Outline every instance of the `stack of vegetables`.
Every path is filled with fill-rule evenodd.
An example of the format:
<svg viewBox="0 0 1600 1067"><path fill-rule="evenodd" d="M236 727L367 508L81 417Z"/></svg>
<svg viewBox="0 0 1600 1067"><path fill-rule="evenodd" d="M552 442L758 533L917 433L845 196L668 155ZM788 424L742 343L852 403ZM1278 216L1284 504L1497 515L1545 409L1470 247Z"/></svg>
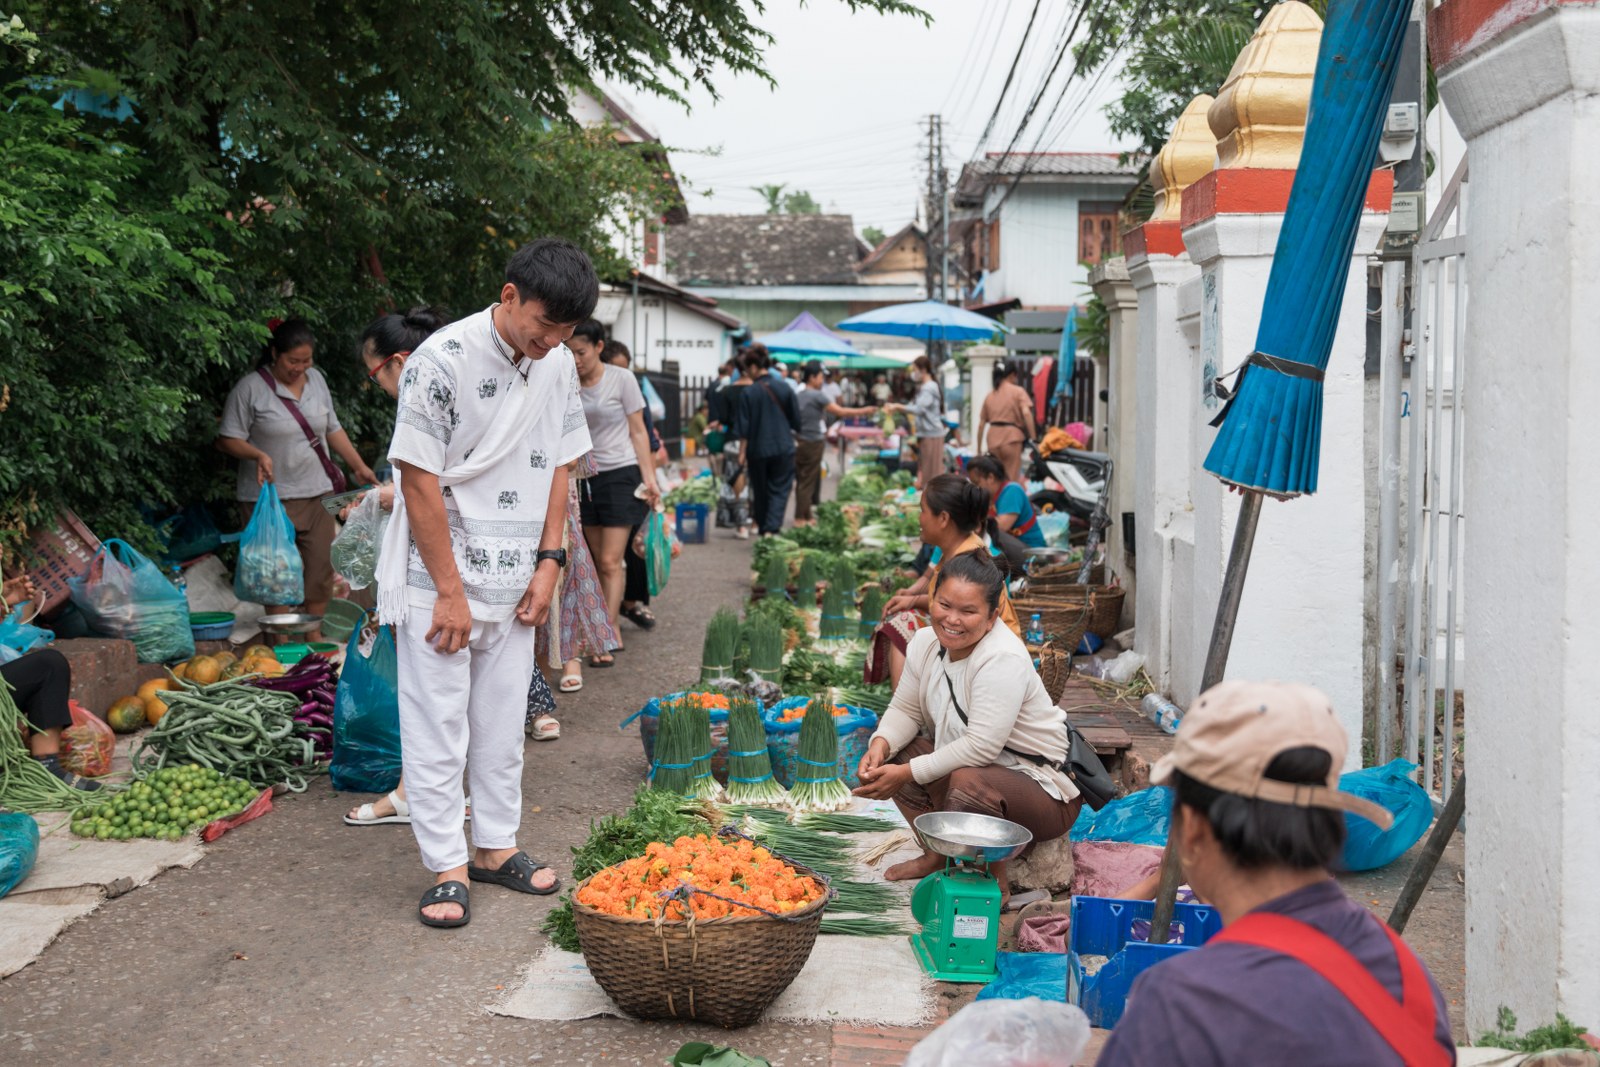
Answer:
<svg viewBox="0 0 1600 1067"><path fill-rule="evenodd" d="M749 654L749 668L760 679L772 682L781 682L786 639L782 624L770 615L760 615L752 620L746 632Z"/></svg>
<svg viewBox="0 0 1600 1067"><path fill-rule="evenodd" d="M314 713L302 711L305 702L292 693L271 691L243 682L222 682L201 686L181 681L182 688L167 692L168 711L131 753L136 775L178 764L197 764L260 787L281 783L297 793L307 788L307 776L327 769L318 759L318 737L332 732L328 727L298 724L295 716Z"/></svg>
<svg viewBox="0 0 1600 1067"><path fill-rule="evenodd" d="M739 639L740 623L737 615L728 609L718 609L707 624L703 646L700 680L701 684L708 684L717 679L732 677L736 648Z"/></svg>
<svg viewBox="0 0 1600 1067"><path fill-rule="evenodd" d="M809 712L813 704L820 704L828 709L830 714L835 718L844 718L855 714L852 709L842 704L834 704L830 706L819 699L812 701L798 703L791 707L787 707L777 716L775 721L782 723L789 723L802 721Z"/></svg>
<svg viewBox="0 0 1600 1067"><path fill-rule="evenodd" d="M686 694L681 700L662 705L655 745L655 753L649 779L651 788L685 799L707 798L719 795L720 789L711 773L711 760L715 751L710 729L710 709L701 694Z"/></svg>
<svg viewBox="0 0 1600 1067"><path fill-rule="evenodd" d="M800 872L749 840L718 840L703 833L676 838L671 845L658 841L647 844L644 854L604 869L588 880L576 894L577 902L608 915L631 919L688 918L708 919L769 913L788 914L826 897L827 886Z"/></svg>
<svg viewBox="0 0 1600 1067"><path fill-rule="evenodd" d="M788 560L781 556L773 555L762 572L762 585L768 598L779 598L786 597L790 576Z"/></svg>
<svg viewBox="0 0 1600 1067"><path fill-rule="evenodd" d="M127 790L109 798L97 793L97 804L74 812L71 822L72 834L104 840L127 840L138 836L176 842L189 831L241 812L261 794L261 789L240 779L225 777L212 769L196 766L175 766L158 770L133 783Z"/></svg>
<svg viewBox="0 0 1600 1067"><path fill-rule="evenodd" d="M857 581L855 568L849 559L844 556L839 556L833 561L829 576L829 584L842 592L850 603L854 604L855 600Z"/></svg>
<svg viewBox="0 0 1600 1067"><path fill-rule="evenodd" d="M815 603L816 588L821 578L821 572L815 554L807 552L801 559L795 580L797 602L804 606L809 606Z"/></svg>
<svg viewBox="0 0 1600 1067"><path fill-rule="evenodd" d="M895 825L879 819L851 814L800 814L790 817L768 809L745 808L732 811L741 817L739 831L777 855L806 866L827 878L835 895L820 932L856 936L886 936L910 932L885 914L903 904L900 892L882 881L861 881L850 877L860 872L852 843L839 835L889 832Z"/></svg>
<svg viewBox="0 0 1600 1067"><path fill-rule="evenodd" d="M715 478L707 475L701 475L687 480L667 493L662 502L669 508L674 508L679 504L700 504L715 508L718 501L718 489Z"/></svg>
<svg viewBox="0 0 1600 1067"><path fill-rule="evenodd" d="M829 705L824 700L814 699L809 703L801 725L798 750L798 760L801 766L790 792L790 806L797 811L833 812L849 808L852 802L850 791L840 778L838 764L838 737Z"/></svg>
<svg viewBox="0 0 1600 1067"><path fill-rule="evenodd" d="M852 640L857 637L858 624L849 613L852 606L847 590L831 583L823 591L821 616L819 624L819 636L826 641Z"/></svg>
<svg viewBox="0 0 1600 1067"><path fill-rule="evenodd" d="M104 797L103 792L90 792L73 788L47 770L41 762L33 757L22 740L26 721L12 698L10 685L0 679L0 808L23 813L74 811L100 802Z"/></svg>
<svg viewBox="0 0 1600 1067"><path fill-rule="evenodd" d="M250 684L262 689L293 694L300 703L293 716L298 731L311 739L318 759L331 759L333 742L332 731L338 673L331 660L323 654L310 654L281 676L252 679Z"/></svg>
<svg viewBox="0 0 1600 1067"><path fill-rule="evenodd" d="M877 626L881 623L888 597L880 584L872 583L865 588L862 594L858 627L859 636L863 639L871 639Z"/></svg>
<svg viewBox="0 0 1600 1067"><path fill-rule="evenodd" d="M755 704L745 697L731 700L728 733L730 747L726 795L729 803L757 806L781 806L787 803L787 792L774 777L767 747L765 729Z"/></svg>

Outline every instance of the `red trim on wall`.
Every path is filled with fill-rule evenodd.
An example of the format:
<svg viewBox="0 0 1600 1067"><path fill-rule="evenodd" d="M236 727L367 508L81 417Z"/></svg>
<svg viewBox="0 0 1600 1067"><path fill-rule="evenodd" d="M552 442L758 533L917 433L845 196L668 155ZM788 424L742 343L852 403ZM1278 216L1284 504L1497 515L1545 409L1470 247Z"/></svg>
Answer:
<svg viewBox="0 0 1600 1067"><path fill-rule="evenodd" d="M1429 50L1438 69L1449 65L1544 11L1567 4L1595 6L1595 0L1447 0L1429 14L1428 38Z"/></svg>
<svg viewBox="0 0 1600 1067"><path fill-rule="evenodd" d="M1124 255L1129 259L1139 258L1143 259L1159 254L1174 256L1184 254L1186 250L1180 222L1168 221L1149 221L1125 232L1123 236Z"/></svg>
<svg viewBox="0 0 1600 1067"><path fill-rule="evenodd" d="M1278 214L1286 211L1296 170L1242 169L1213 170L1184 190L1181 226L1185 228L1218 214ZM1382 170L1373 173L1365 198L1364 210L1386 213L1391 208L1394 182L1392 171Z"/></svg>

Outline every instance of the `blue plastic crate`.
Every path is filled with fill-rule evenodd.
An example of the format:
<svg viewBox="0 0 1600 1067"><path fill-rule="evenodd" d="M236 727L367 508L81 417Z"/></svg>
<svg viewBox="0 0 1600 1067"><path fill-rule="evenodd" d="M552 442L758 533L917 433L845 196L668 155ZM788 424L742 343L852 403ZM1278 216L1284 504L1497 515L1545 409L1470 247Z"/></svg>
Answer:
<svg viewBox="0 0 1600 1067"><path fill-rule="evenodd" d="M678 539L682 544L705 544L707 540L707 528L710 510L708 505L695 503L679 503L675 509L675 526Z"/></svg>
<svg viewBox="0 0 1600 1067"><path fill-rule="evenodd" d="M1176 903L1173 922L1181 927L1177 937L1161 946L1134 939L1132 926L1141 919L1147 924L1153 917L1154 901L1077 896L1071 900L1066 999L1084 1011L1093 1027L1112 1029L1121 1018L1132 983L1141 973L1179 953L1200 947L1223 928L1220 913L1212 906ZM1109 957L1096 973L1087 975L1081 958L1084 954Z"/></svg>

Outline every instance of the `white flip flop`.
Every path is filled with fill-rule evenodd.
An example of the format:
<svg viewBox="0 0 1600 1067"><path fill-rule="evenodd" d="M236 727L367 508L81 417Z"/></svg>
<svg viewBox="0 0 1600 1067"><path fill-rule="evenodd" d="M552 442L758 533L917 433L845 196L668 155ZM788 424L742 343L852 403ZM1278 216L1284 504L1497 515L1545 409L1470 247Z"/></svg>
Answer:
<svg viewBox="0 0 1600 1067"><path fill-rule="evenodd" d="M559 682L558 687L559 692L564 693L575 693L583 689L584 681L582 675L563 675Z"/></svg>
<svg viewBox="0 0 1600 1067"><path fill-rule="evenodd" d="M561 733L560 722L546 712L535 716L532 723L528 725L527 736L536 741L553 741L559 739ZM553 729L540 730L540 722L546 720L553 725Z"/></svg>
<svg viewBox="0 0 1600 1067"><path fill-rule="evenodd" d="M344 815L345 824L353 826L367 826L389 824L410 824L409 806L405 800L391 791L386 797L394 808L396 813L386 816L375 816L373 803L364 803L358 808L355 816Z"/></svg>

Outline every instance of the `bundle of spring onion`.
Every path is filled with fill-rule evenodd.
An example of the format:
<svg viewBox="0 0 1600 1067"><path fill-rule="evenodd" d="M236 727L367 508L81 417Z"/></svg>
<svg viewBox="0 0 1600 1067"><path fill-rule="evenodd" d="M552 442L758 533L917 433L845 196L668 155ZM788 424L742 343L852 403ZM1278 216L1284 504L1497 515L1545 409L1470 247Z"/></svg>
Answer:
<svg viewBox="0 0 1600 1067"><path fill-rule="evenodd" d="M836 587L847 596L849 602L853 605L855 600L856 576L854 568L848 559L840 557L834 561L828 579L831 587Z"/></svg>
<svg viewBox="0 0 1600 1067"><path fill-rule="evenodd" d="M729 745L727 800L733 804L759 806L783 806L787 801L787 791L774 778L766 742L765 729L753 702L747 698L735 697L730 702L728 733Z"/></svg>
<svg viewBox="0 0 1600 1067"><path fill-rule="evenodd" d="M106 793L74 789L50 772L39 760L33 757L22 740L22 731L26 724L23 715L14 702L10 685L0 679L0 808L29 814L45 812L73 811L94 805L105 799Z"/></svg>
<svg viewBox="0 0 1600 1067"><path fill-rule="evenodd" d="M744 633L748 644L750 670L760 679L776 683L781 682L786 641L785 633L781 623L770 615L756 615Z"/></svg>
<svg viewBox="0 0 1600 1067"><path fill-rule="evenodd" d="M762 586L769 597L782 597L786 595L790 579L789 563L785 557L775 555L769 561L762 574Z"/></svg>
<svg viewBox="0 0 1600 1067"><path fill-rule="evenodd" d="M852 604L848 592L843 588L830 583L823 592L821 616L819 626L819 635L823 640L834 641L854 639L857 634L857 624L850 614Z"/></svg>
<svg viewBox="0 0 1600 1067"><path fill-rule="evenodd" d="M728 609L719 608L708 622L704 636L700 680L701 684L708 684L716 679L732 676L735 652L739 637L740 623L737 615Z"/></svg>
<svg viewBox="0 0 1600 1067"><path fill-rule="evenodd" d="M790 791L790 806L797 811L833 812L849 808L852 803L851 793L839 776L838 736L828 700L812 699L801 725L798 749L799 772Z"/></svg>
<svg viewBox="0 0 1600 1067"><path fill-rule="evenodd" d="M859 629L860 637L871 640L874 631L882 620L888 597L880 584L874 582L866 587L862 594L860 610Z"/></svg>
<svg viewBox="0 0 1600 1067"><path fill-rule="evenodd" d="M821 571L815 553L807 552L801 559L795 581L797 602L807 606L813 603L817 585L821 577Z"/></svg>
<svg viewBox="0 0 1600 1067"><path fill-rule="evenodd" d="M892 687L886 682L877 685L869 686L860 683L858 674L855 684L839 686L835 689L834 696L839 703L871 711L881 717L887 709L893 694Z"/></svg>
<svg viewBox="0 0 1600 1067"><path fill-rule="evenodd" d="M887 883L854 881L850 876L858 873L851 842L830 832L793 824L782 812L748 808L741 811L743 818L738 827L740 833L758 842L775 854L792 862L799 863L827 876L836 894L832 911L872 915L880 915L900 903L898 894ZM876 830L892 830L892 825L876 820L867 820L877 824Z"/></svg>
<svg viewBox="0 0 1600 1067"><path fill-rule="evenodd" d="M673 708L663 708L659 719L652 764L648 782L651 789L668 793L680 798L692 795L696 759L692 724L688 715Z"/></svg>
<svg viewBox="0 0 1600 1067"><path fill-rule="evenodd" d="M687 795L691 798L718 799L723 791L712 775L711 764L717 747L711 736L710 706L696 694L683 702L684 710L679 713L689 715L693 730L690 734L694 759L694 777Z"/></svg>

